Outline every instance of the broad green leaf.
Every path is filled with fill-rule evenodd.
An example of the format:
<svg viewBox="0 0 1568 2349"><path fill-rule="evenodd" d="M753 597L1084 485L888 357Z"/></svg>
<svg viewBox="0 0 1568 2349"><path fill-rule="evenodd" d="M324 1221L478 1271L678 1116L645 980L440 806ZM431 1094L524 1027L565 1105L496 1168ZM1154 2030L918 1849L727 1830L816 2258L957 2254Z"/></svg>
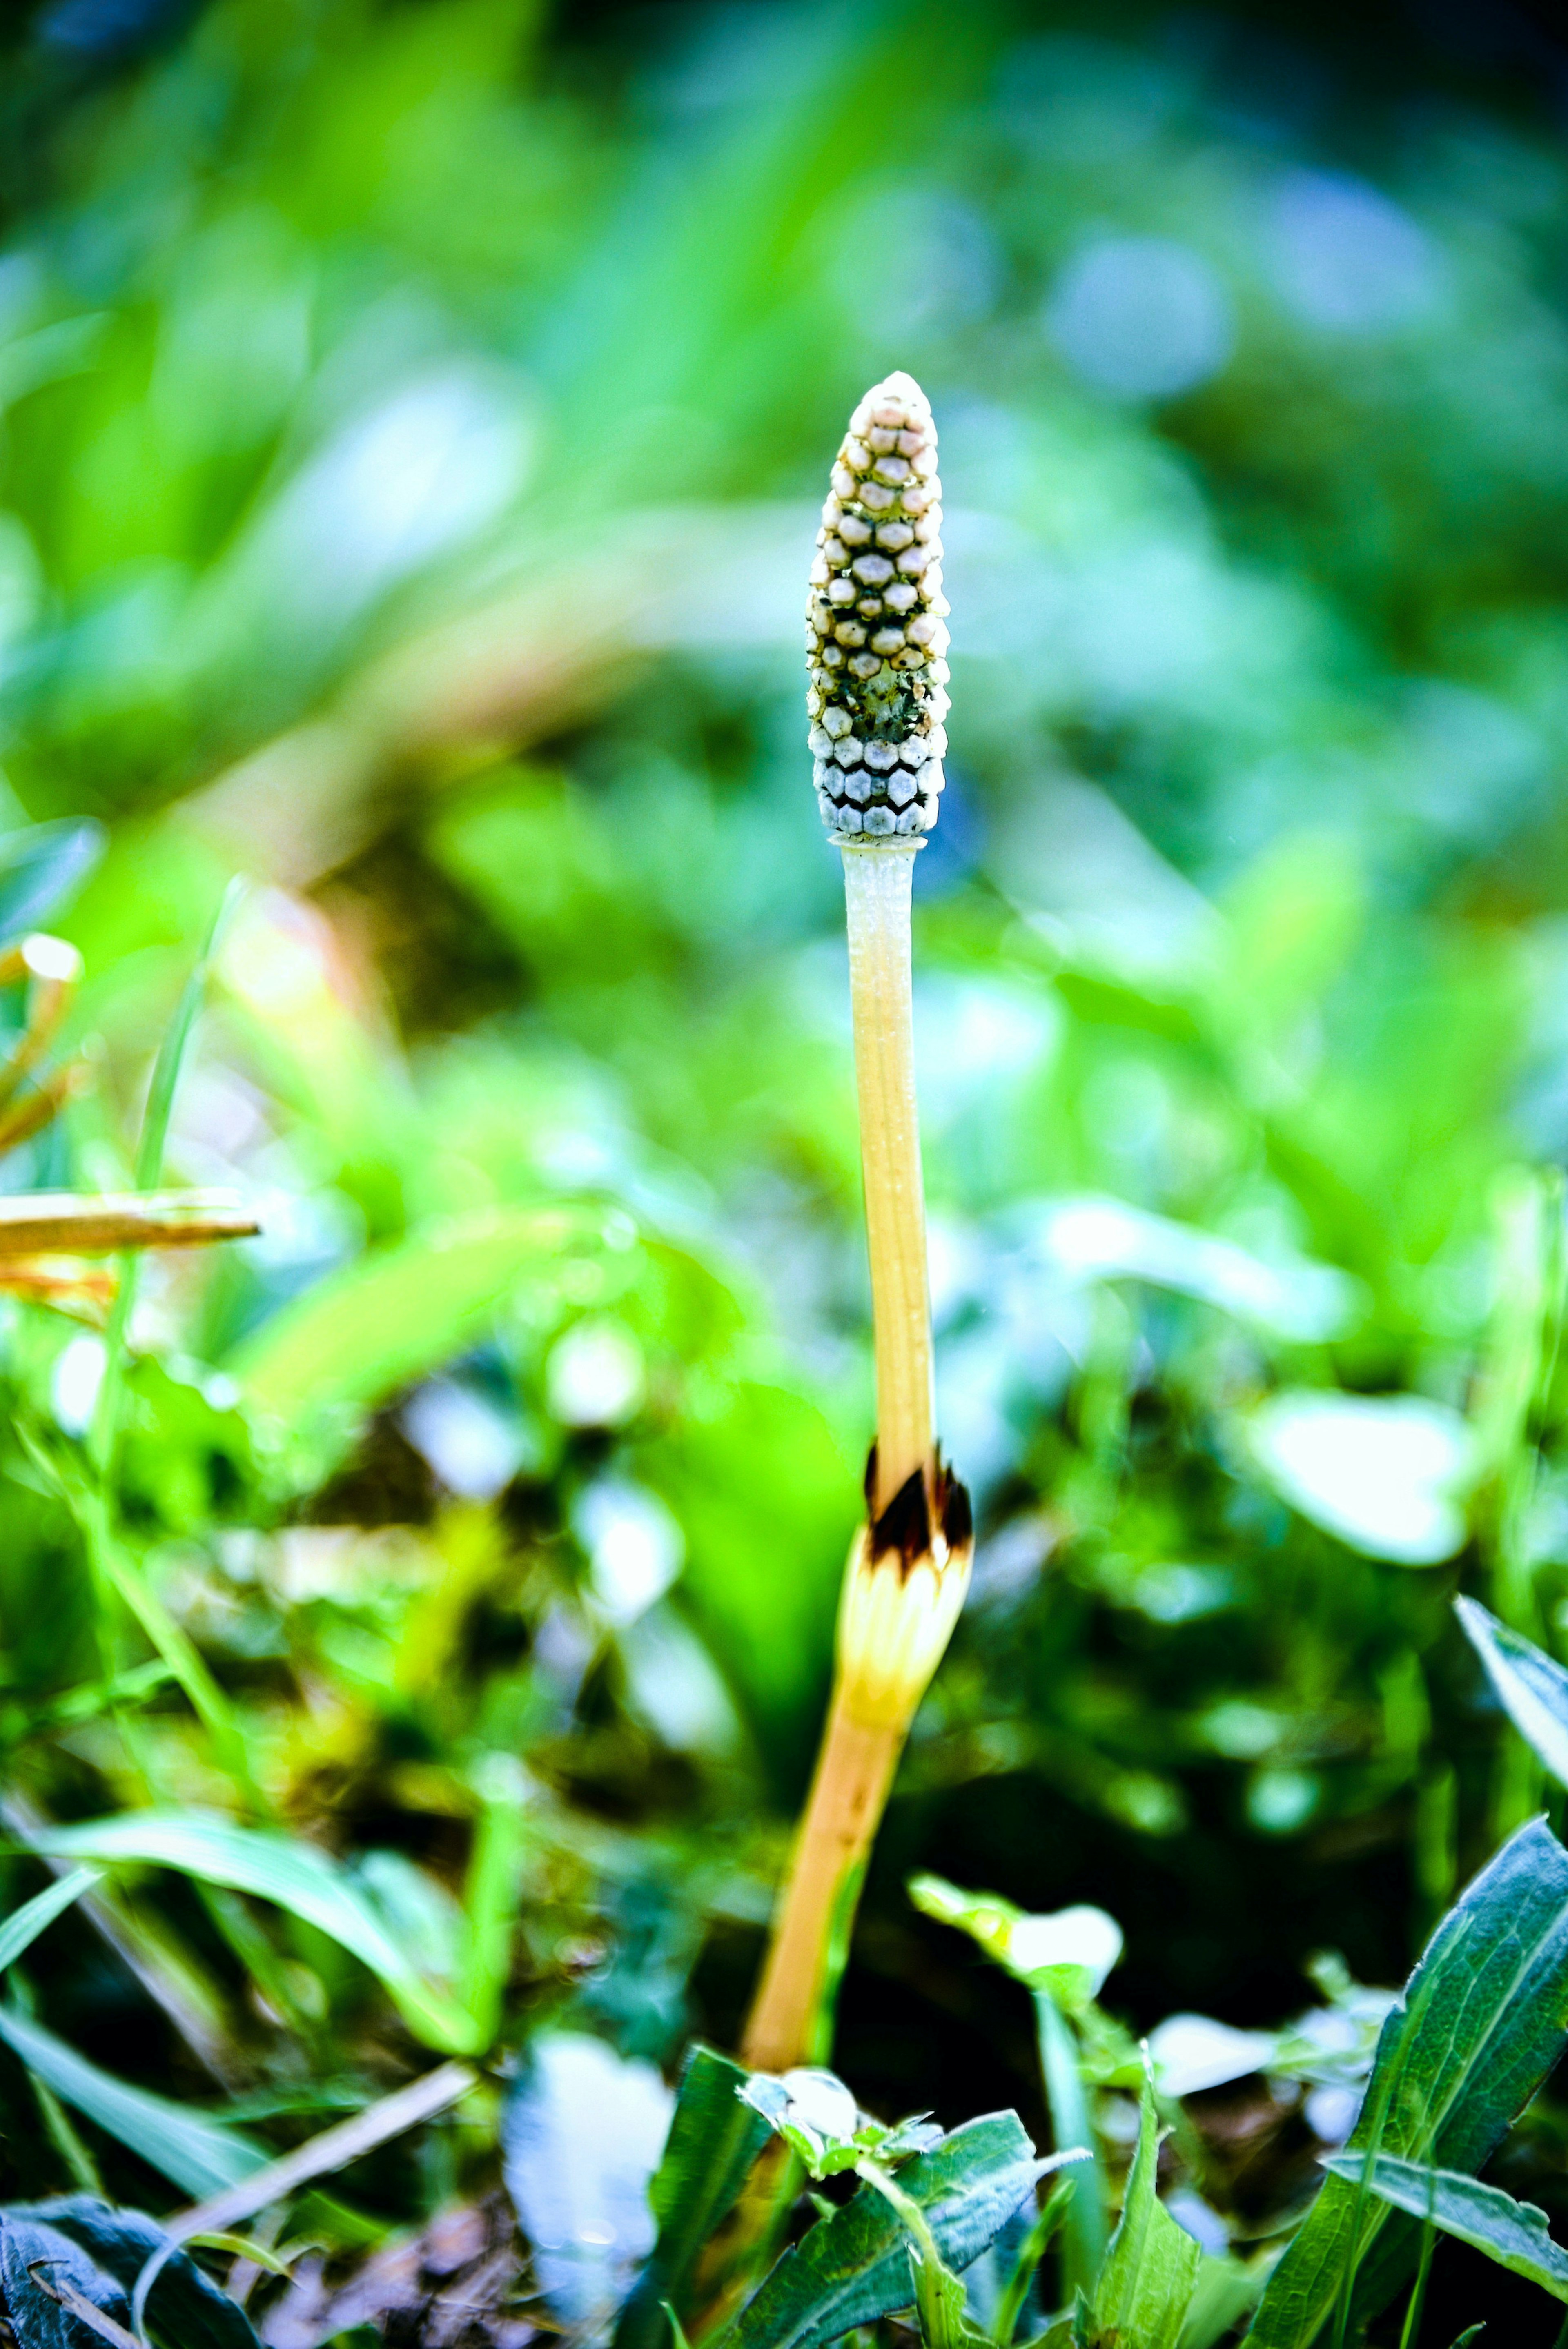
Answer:
<svg viewBox="0 0 1568 2349"><path fill-rule="evenodd" d="M479 2036L472 2019L448 1992L424 1979L348 1876L332 1858L307 1843L275 1833L238 1826L219 1816L146 1810L67 1827L53 1827L35 1839L38 1850L109 1865L160 1865L274 1902L317 1928L361 1961L382 1982L412 2033L431 2045L454 2053L475 2053Z"/></svg>
<svg viewBox="0 0 1568 2349"><path fill-rule="evenodd" d="M1122 2213L1092 2297L1090 2338L1100 2349L1177 2349L1202 2263L1201 2247L1170 2216L1158 2199L1158 2131L1153 2089L1146 2083L1141 2098L1139 2137L1127 2187Z"/></svg>
<svg viewBox="0 0 1568 2349"><path fill-rule="evenodd" d="M1338 1268L1297 1257L1270 1263L1231 1240L1109 1196L1077 1195L1041 1201L1032 1216L1031 1248L1058 1277L1075 1285L1127 1277L1193 1297L1275 1336L1299 1340L1324 1340L1343 1335L1358 1317L1357 1284Z"/></svg>
<svg viewBox="0 0 1568 2349"><path fill-rule="evenodd" d="M1362 2115L1345 2153L1364 2159L1376 2132L1378 2152L1467 2173L1478 2169L1568 2044L1568 1854L1537 1820L1517 1833L1442 1920L1383 2032ZM1347 2258L1358 2256L1355 2321L1365 2323L1386 2303L1414 2264L1421 2231L1417 2223L1335 2174L1329 2176L1307 2220L1269 2281L1250 2338L1253 2349L1308 2349L1333 2317Z"/></svg>
<svg viewBox="0 0 1568 2349"><path fill-rule="evenodd" d="M657 2241L617 2326L614 2349L660 2349L665 2331L664 2302L679 2305L698 2253L732 2208L747 2175L771 2132L767 2118L742 2101L739 2093L749 2077L743 2068L709 2047L698 2044L687 2060L664 2152L649 2187L649 2199L658 2225Z"/></svg>
<svg viewBox="0 0 1568 2349"><path fill-rule="evenodd" d="M293 1424L332 1411L358 1412L442 1363L472 1341L524 1278L556 1276L564 1268L626 1247L630 1226L600 1209L554 1206L489 1210L445 1224L371 1255L319 1284L269 1320L227 1364L256 1407Z"/></svg>
<svg viewBox="0 0 1568 2349"><path fill-rule="evenodd" d="M148 2302L149 2328L175 2349L256 2349L256 2335L244 2312L182 2251L172 2253L161 2270ZM108 2205L90 2195L78 2195L16 2208L9 2214L48 2226L78 2245L129 2296L147 2260L165 2244L165 2230L144 2213ZM265 2261L268 2255L253 2246L254 2254Z"/></svg>
<svg viewBox="0 0 1568 2349"><path fill-rule="evenodd" d="M891 2205L871 2187L863 2184L851 2200L809 2230L799 2245L786 2251L723 2337L728 2349L813 2349L910 2302L906 2230ZM1008 2111L971 2121L899 2171L898 2187L922 2209L944 2263L961 2271L978 2257L1051 2163L1038 2160L1016 2115Z"/></svg>
<svg viewBox="0 0 1568 2349"><path fill-rule="evenodd" d="M62 2100L134 2152L191 2196L202 2199L237 2182L266 2164L266 2151L240 2131L207 2116L127 2083L99 2069L41 2024L13 2007L0 2006L0 2034L16 2056Z"/></svg>
<svg viewBox="0 0 1568 2349"><path fill-rule="evenodd" d="M1552 2239L1546 2216L1541 2209L1462 2172L1429 2168L1386 2155L1377 2156L1367 2178L1368 2189L1397 2208L1458 2238L1562 2301L1568 2301L1568 2253ZM1324 2167L1355 2185L1362 2176L1366 2157L1342 2153L1326 2158Z"/></svg>
<svg viewBox="0 0 1568 2349"><path fill-rule="evenodd" d="M1498 1619L1484 1606L1462 1597L1455 1600L1455 1612L1482 1662L1496 1694L1518 1731L1559 1782L1568 1786L1568 1673L1536 1645Z"/></svg>
<svg viewBox="0 0 1568 2349"><path fill-rule="evenodd" d="M57 1881L12 1913L0 1925L0 1971L16 1962L43 1930L99 1880L99 1870L81 1867L67 1877Z"/></svg>
<svg viewBox="0 0 1568 2349"><path fill-rule="evenodd" d="M1180 2098L1270 2069L1284 2033L1241 2030L1203 2015L1182 2013L1168 2017L1149 2033L1147 2044L1157 2085L1163 2096Z"/></svg>
<svg viewBox="0 0 1568 2349"><path fill-rule="evenodd" d="M103 829L94 822L70 820L36 825L9 834L0 841L0 944L7 944L32 930L77 887L98 862L104 845Z"/></svg>

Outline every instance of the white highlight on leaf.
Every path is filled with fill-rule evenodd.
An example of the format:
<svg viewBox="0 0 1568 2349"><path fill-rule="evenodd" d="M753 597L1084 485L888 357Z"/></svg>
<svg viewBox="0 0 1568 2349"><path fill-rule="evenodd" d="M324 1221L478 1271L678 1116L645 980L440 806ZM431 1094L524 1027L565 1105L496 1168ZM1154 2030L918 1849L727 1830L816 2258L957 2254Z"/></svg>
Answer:
<svg viewBox="0 0 1568 2349"><path fill-rule="evenodd" d="M1230 2083L1266 2067L1278 2044L1275 2033L1241 2030L1199 2013L1182 2013L1168 2017L1151 2033L1147 2043L1158 2086L1164 2095L1181 2097Z"/></svg>
<svg viewBox="0 0 1568 2349"><path fill-rule="evenodd" d="M1412 1395L1370 1397L1288 1389L1258 1406L1244 1424L1252 1460L1280 1495L1303 1516L1364 1554L1409 1565L1435 1564L1454 1555L1465 1542L1467 1528L1461 1496L1476 1464L1473 1434L1461 1414L1444 1404Z"/></svg>
<svg viewBox="0 0 1568 2349"><path fill-rule="evenodd" d="M618 1626L630 1625L661 1598L678 1578L684 1559L684 1537L670 1511L656 1495L627 1480L605 1477L585 1487L572 1510L573 1527L589 1557L591 1593L607 1619Z"/></svg>

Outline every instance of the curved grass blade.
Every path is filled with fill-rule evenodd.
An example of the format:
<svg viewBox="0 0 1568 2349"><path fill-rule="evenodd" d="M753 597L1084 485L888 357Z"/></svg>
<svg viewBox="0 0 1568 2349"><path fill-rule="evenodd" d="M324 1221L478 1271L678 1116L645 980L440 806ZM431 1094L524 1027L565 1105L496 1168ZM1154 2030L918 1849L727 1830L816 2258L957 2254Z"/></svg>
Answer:
<svg viewBox="0 0 1568 2349"><path fill-rule="evenodd" d="M1552 2239L1545 2212L1465 2173L1430 2168L1385 2154L1374 2159L1367 2180L1371 2191L1394 2207L1434 2224L1563 2302L1568 2302L1568 2252ZM1359 2177L1360 2157L1342 2154L1326 2158L1324 2166L1339 2178Z"/></svg>
<svg viewBox="0 0 1568 2349"><path fill-rule="evenodd" d="M0 1971L16 1962L47 1925L100 1880L100 1870L84 1866L47 1888L0 1922Z"/></svg>
<svg viewBox="0 0 1568 2349"><path fill-rule="evenodd" d="M139 1143L133 1178L138 1194L154 1193L161 1177L168 1132L181 1067L205 994L214 953L241 885L236 880L224 892L201 951L184 986L156 1056ZM113 1467L122 1405L127 1333L137 1290L139 1275L136 1257L127 1252L119 1265L119 1285L105 1339L105 1364L88 1437L88 1453L101 1477L108 1481Z"/></svg>
<svg viewBox="0 0 1568 2349"><path fill-rule="evenodd" d="M1498 1698L1517 1730L1559 1783L1568 1786L1568 1673L1536 1645L1501 1621L1480 1603L1461 1596L1453 1602L1461 1625L1479 1655Z"/></svg>
<svg viewBox="0 0 1568 2349"><path fill-rule="evenodd" d="M481 2034L474 2019L451 1992L421 1976L348 1876L333 1859L309 1844L272 1831L245 1828L216 1816L149 1810L67 1827L52 1827L36 1840L39 1850L106 1865L142 1864L168 1867L202 1880L272 1901L320 1930L356 1957L381 1982L413 2034L447 2053L476 2053Z"/></svg>
<svg viewBox="0 0 1568 2349"><path fill-rule="evenodd" d="M150 2164L186 2193L210 2194L254 2172L266 2164L265 2151L240 2130L109 2075L15 2006L0 2006L0 2035L16 2056L62 2100Z"/></svg>

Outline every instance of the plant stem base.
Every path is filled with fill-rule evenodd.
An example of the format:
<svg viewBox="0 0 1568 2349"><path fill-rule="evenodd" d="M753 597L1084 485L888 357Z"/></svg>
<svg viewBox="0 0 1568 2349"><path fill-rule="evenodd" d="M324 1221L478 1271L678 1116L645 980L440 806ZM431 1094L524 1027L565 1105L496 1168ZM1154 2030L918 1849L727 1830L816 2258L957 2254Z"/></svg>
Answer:
<svg viewBox="0 0 1568 2349"><path fill-rule="evenodd" d="M869 1724L846 1710L841 1690L836 1689L792 1868L763 1977L742 2044L742 2058L751 2068L776 2072L826 2056L833 2002L867 1853L878 1826L904 1741L907 1724Z"/></svg>

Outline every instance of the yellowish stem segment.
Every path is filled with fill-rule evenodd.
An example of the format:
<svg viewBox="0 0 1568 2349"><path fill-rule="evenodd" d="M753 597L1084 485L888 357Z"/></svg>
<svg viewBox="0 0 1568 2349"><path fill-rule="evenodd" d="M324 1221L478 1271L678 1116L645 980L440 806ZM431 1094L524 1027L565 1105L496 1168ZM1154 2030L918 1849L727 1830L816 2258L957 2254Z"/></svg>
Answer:
<svg viewBox="0 0 1568 2349"><path fill-rule="evenodd" d="M885 1806L904 1739L904 1726L859 1722L846 1707L842 1681L835 1691L791 1874L741 2052L749 2067L776 2073L828 2053L818 2042L864 1865Z"/></svg>
<svg viewBox="0 0 1568 2349"><path fill-rule="evenodd" d="M932 1358L924 1208L914 1072L911 999L910 912L912 871L917 843L845 846L845 871L853 1024L874 1325L877 1418L877 1473L872 1514L879 1516L912 1474L932 1476L934 1425Z"/></svg>
<svg viewBox="0 0 1568 2349"><path fill-rule="evenodd" d="M884 1809L913 1710L951 1626L950 1616L934 1645L929 1636L940 1579L928 1564L917 1588L889 1561L874 1582L880 1605L866 1618L869 1582L841 1613L837 1679L794 1862L742 2051L748 2065L774 2072L825 2054L828 2015L867 1857ZM911 881L916 843L847 844L844 850L853 1023L874 1322L877 1413L877 1481L871 1513L877 1518L913 1474L925 1478L929 1506L935 1499L932 1359L924 1212L913 1061L910 941ZM872 1572L864 1533L850 1554L849 1588ZM967 1565L953 1593L954 1612Z"/></svg>

